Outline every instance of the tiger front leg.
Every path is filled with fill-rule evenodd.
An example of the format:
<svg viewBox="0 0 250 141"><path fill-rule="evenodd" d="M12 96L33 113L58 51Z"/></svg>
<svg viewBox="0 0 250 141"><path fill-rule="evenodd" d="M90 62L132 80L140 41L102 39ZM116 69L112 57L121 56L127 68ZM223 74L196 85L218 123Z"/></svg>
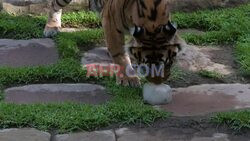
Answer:
<svg viewBox="0 0 250 141"><path fill-rule="evenodd" d="M119 84L124 86L139 87L140 85L140 80L138 76L136 75L135 71L132 67L131 62L129 55L125 52L125 48L123 47L124 43L124 35L121 33L117 31L117 30L112 22L108 21L105 21L105 18L103 21L103 25L106 42L109 51L112 56L114 63L120 66L119 75L116 76L117 84Z"/></svg>
<svg viewBox="0 0 250 141"><path fill-rule="evenodd" d="M46 25L44 29L44 36L47 37L52 37L54 36L60 31L61 27L61 22L62 8L68 5L72 0L53 0L50 5L49 13L48 18L48 20Z"/></svg>

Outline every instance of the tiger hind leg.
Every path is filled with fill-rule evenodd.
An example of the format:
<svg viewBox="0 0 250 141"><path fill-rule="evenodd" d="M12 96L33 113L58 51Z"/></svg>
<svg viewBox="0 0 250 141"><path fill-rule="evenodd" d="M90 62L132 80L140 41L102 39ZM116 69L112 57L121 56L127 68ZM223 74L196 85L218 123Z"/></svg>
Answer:
<svg viewBox="0 0 250 141"><path fill-rule="evenodd" d="M72 0L53 0L50 6L49 12L48 19L47 23L44 29L44 36L47 37L52 37L54 36L60 31L61 27L61 22L62 8L68 5Z"/></svg>

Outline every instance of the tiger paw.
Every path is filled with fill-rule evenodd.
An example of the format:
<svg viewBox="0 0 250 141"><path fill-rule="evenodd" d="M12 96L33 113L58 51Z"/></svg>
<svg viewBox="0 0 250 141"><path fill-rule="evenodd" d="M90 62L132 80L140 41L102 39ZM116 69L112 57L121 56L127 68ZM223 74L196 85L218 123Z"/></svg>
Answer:
<svg viewBox="0 0 250 141"><path fill-rule="evenodd" d="M60 26L52 26L46 25L45 29L44 30L44 36L48 38L50 37L54 37L57 33L58 35L58 31L59 33L61 28Z"/></svg>
<svg viewBox="0 0 250 141"><path fill-rule="evenodd" d="M136 87L140 87L141 86L140 79L138 76L125 76L123 77L117 77L116 80L117 84L120 85L125 86Z"/></svg>

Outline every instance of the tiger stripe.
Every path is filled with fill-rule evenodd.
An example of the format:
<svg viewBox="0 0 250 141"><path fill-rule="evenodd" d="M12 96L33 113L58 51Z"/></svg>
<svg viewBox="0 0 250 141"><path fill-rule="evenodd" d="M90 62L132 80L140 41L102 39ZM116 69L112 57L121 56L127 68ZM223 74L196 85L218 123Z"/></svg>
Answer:
<svg viewBox="0 0 250 141"><path fill-rule="evenodd" d="M135 59L139 62L144 63L148 63L149 65L156 64L164 63L168 68L165 69L166 73L165 79L170 75L169 69L172 65L178 51L185 43L180 39L176 33L177 27L171 22L170 15L170 0L89 0L89 5L91 9L100 13L102 18L102 24L104 31L104 35L108 49L110 54L113 58L114 63L123 66L131 66L131 61L128 55L124 48L125 40L125 34L130 32L135 42L132 50L136 50L140 48L137 52L133 54ZM68 5L72 0L53 0L48 22L46 25L45 32L44 32L46 36L52 36L60 31L61 25L61 18L62 8ZM125 83L124 85L132 84L134 85L138 85L139 81L138 77L131 78L125 75L121 80L120 83Z"/></svg>

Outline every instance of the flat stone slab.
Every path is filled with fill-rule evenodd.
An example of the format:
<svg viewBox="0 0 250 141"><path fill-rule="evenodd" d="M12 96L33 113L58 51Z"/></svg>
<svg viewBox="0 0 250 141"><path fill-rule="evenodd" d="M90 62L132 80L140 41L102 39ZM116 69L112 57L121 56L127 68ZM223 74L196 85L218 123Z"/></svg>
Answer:
<svg viewBox="0 0 250 141"><path fill-rule="evenodd" d="M83 65L92 64L97 64L95 63L102 64L111 64L113 62L111 57L106 47L97 47L99 48L95 48L88 51L82 54L82 57L81 62Z"/></svg>
<svg viewBox="0 0 250 141"><path fill-rule="evenodd" d="M76 103L93 104L102 104L106 102L111 99L111 95L107 94L105 88L99 85L89 84L37 84L35 85L29 85L20 87L16 87L7 89L4 91L5 95L5 101L9 103L24 104L45 103L53 103L72 102Z"/></svg>
<svg viewBox="0 0 250 141"><path fill-rule="evenodd" d="M56 141L116 141L115 135L113 131L109 130L105 131L100 131L90 132L76 133L70 134L56 135L55 140Z"/></svg>
<svg viewBox="0 0 250 141"><path fill-rule="evenodd" d="M242 136L232 135L224 133L220 133L215 129L211 129L197 130L189 128L177 128L172 127L168 128L139 128L135 129L135 128L131 129L125 128L119 129L115 131L117 136L117 141L249 141L249 137L245 136Z"/></svg>
<svg viewBox="0 0 250 141"><path fill-rule="evenodd" d="M49 39L40 39L22 40L2 39L0 39L0 67L4 66L13 67L19 67L34 66L47 65L54 64L58 61L59 57L56 46L53 40Z"/></svg>
<svg viewBox="0 0 250 141"><path fill-rule="evenodd" d="M160 108L173 113L174 116L195 116L208 114L216 112L220 112L234 110L250 108L250 84L206 84L202 85L192 86L190 87L173 89L173 99L171 103L169 104L160 106Z"/></svg>
<svg viewBox="0 0 250 141"><path fill-rule="evenodd" d="M26 128L24 129L8 129L0 130L0 141L50 141L51 134L50 136L50 134L46 132L42 132L35 129Z"/></svg>

